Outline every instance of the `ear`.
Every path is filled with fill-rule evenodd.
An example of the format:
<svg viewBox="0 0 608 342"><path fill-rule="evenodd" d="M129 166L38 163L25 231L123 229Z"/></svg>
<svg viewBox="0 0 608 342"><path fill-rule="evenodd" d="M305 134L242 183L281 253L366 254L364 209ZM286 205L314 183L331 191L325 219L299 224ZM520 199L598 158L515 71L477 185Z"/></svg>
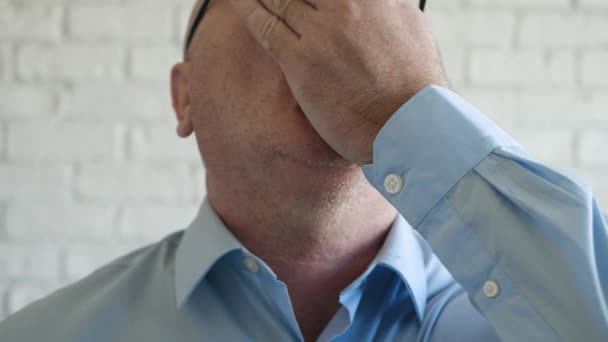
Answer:
<svg viewBox="0 0 608 342"><path fill-rule="evenodd" d="M184 138L190 136L193 131L193 126L191 101L188 69L188 62L182 62L175 65L174 66L171 71L171 83L172 103L178 122L176 131L179 136Z"/></svg>

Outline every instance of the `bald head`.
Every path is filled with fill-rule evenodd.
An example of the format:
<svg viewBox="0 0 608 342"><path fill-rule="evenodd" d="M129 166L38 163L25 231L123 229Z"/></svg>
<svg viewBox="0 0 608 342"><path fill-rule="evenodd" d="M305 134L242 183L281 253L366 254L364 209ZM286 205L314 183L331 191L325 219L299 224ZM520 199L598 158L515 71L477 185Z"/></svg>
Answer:
<svg viewBox="0 0 608 342"><path fill-rule="evenodd" d="M184 41L184 46L183 53L184 57L185 57L191 42L192 41L198 26L203 17L207 7L214 0L196 0L188 22L188 24ZM424 11L426 0L419 0L419 6L422 11Z"/></svg>

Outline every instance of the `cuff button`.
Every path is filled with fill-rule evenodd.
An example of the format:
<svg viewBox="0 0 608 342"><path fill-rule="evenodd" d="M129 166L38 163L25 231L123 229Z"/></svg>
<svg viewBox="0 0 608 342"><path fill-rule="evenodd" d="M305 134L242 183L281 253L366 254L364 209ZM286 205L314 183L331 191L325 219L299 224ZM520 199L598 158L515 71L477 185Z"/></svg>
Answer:
<svg viewBox="0 0 608 342"><path fill-rule="evenodd" d="M400 192L403 188L404 184L403 178L400 175L396 174L390 174L384 178L384 187L387 192L391 194L396 194Z"/></svg>
<svg viewBox="0 0 608 342"><path fill-rule="evenodd" d="M500 292L500 288L497 282L490 280L491 281L486 281L483 287L483 292L485 296L490 298L494 298L498 296Z"/></svg>

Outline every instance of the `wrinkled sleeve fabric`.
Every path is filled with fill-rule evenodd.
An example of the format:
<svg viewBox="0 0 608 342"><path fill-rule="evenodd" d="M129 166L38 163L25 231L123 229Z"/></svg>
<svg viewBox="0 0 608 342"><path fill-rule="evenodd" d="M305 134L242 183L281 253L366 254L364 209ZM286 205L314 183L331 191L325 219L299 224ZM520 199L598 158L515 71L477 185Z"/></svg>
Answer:
<svg viewBox="0 0 608 342"><path fill-rule="evenodd" d="M608 341L608 216L600 210L589 186L574 176L534 161L518 143L466 100L446 88L431 85L425 88L401 107L384 126L374 142L374 163L362 167L365 176L427 241L443 264L467 292L472 305L488 320L502 341ZM400 176L403 181L402 190L394 195L384 187L385 178L391 174ZM498 285L498 291L484 291L484 284L489 282Z"/></svg>

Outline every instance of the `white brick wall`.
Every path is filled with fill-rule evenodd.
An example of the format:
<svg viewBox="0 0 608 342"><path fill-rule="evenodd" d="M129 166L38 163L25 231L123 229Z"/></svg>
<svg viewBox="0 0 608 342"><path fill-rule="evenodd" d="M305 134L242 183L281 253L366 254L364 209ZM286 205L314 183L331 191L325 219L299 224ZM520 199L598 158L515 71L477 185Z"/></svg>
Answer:
<svg viewBox="0 0 608 342"><path fill-rule="evenodd" d="M0 27L3 27L0 31L0 39L4 41L14 42L31 41L58 41L61 36L61 14L62 8L56 4L32 3L2 1L0 4Z"/></svg>
<svg viewBox="0 0 608 342"><path fill-rule="evenodd" d="M582 55L582 83L590 87L608 87L608 78L604 77L608 74L608 50L591 50L589 51L584 51Z"/></svg>
<svg viewBox="0 0 608 342"><path fill-rule="evenodd" d="M470 75L472 84L480 86L493 86L546 87L575 86L575 57L573 51L561 51L553 53L548 53L543 51L519 50L496 50L478 49L471 52L471 66Z"/></svg>
<svg viewBox="0 0 608 342"><path fill-rule="evenodd" d="M17 77L26 81L35 82L54 81L91 82L117 80L121 80L123 76L125 53L125 48L114 44L81 42L83 43L66 42L55 45L41 45L25 44L17 49L16 65Z"/></svg>
<svg viewBox="0 0 608 342"><path fill-rule="evenodd" d="M44 126L34 120L30 122L13 122L8 124L7 153L8 159L18 161L79 161L102 160L113 160L123 149L125 131L123 126L119 124L112 124L64 122L54 122Z"/></svg>
<svg viewBox="0 0 608 342"><path fill-rule="evenodd" d="M57 105L57 92L53 86L41 86L29 84L11 84L7 82L4 84L0 84L0 111L3 119L14 118L25 119L29 117L44 117L49 118L55 110Z"/></svg>
<svg viewBox="0 0 608 342"><path fill-rule="evenodd" d="M0 0L0 319L28 303L80 277L121 254L185 226L191 220L206 189L194 140L177 139L168 87L170 67L179 60L182 34L193 0ZM591 183L601 204L608 208L608 153L604 150L608 143L608 0L429 0L428 10L453 86L520 141L540 160L576 173Z"/></svg>
<svg viewBox="0 0 608 342"><path fill-rule="evenodd" d="M10 71L11 71L11 67L9 63L11 59L9 46L7 45L0 44L0 82L6 81L8 79Z"/></svg>
<svg viewBox="0 0 608 342"><path fill-rule="evenodd" d="M87 41L94 40L118 42L124 41L131 42L149 42L170 41L173 32L172 19L174 8L171 1L167 1L165 5L155 4L150 1L134 1L130 4L105 4L100 1L92 1L92 4L75 4L69 7L67 19L68 37L78 41Z"/></svg>
<svg viewBox="0 0 608 342"><path fill-rule="evenodd" d="M571 10L564 11L537 11L523 14L519 34L520 41L523 46L538 48L553 48L557 47L570 48L589 48L605 46L608 41L608 30L606 30L606 23L608 19L608 13L600 11L588 10L579 10L575 12Z"/></svg>

